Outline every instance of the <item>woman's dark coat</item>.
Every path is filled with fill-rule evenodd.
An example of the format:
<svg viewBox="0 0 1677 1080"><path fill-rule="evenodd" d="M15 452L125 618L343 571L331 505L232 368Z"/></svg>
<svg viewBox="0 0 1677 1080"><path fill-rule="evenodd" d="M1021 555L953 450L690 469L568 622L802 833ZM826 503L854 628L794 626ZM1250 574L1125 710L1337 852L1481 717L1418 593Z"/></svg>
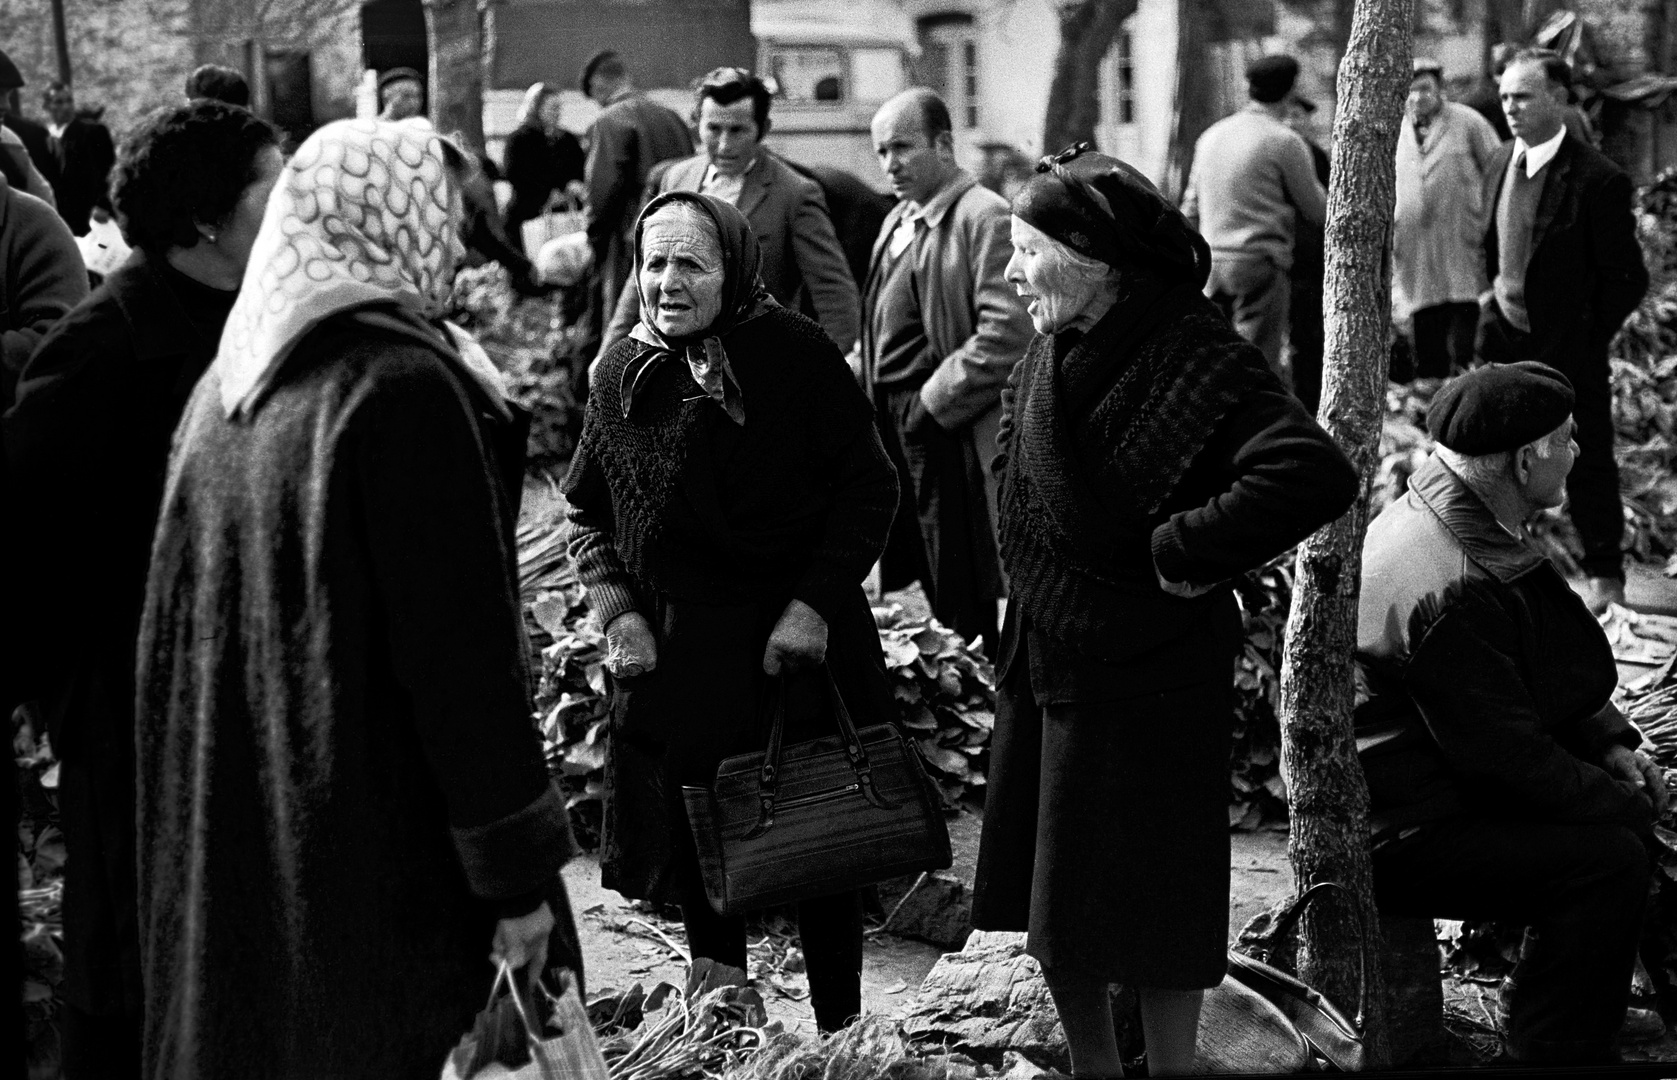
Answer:
<svg viewBox="0 0 1677 1080"><path fill-rule="evenodd" d="M624 366L647 345L626 337L603 358L590 396L583 440L566 481L573 558L602 626L627 610L639 611L652 624L659 652L654 672L616 683L602 863L603 884L629 896L676 903L696 866L679 785L709 783L722 756L762 748L763 653L772 626L794 597L809 604L829 626L828 666L858 725L881 722L893 715L877 634L860 585L883 546L897 498L895 474L881 447L872 412L836 348L812 321L772 306L722 338L743 398L746 424L737 426L716 403L699 392L683 360L667 360L636 395L633 416L622 417L620 387ZM819 709L793 709L803 720L787 739L825 735L829 721ZM817 675L794 680L800 701L820 693Z"/></svg>
<svg viewBox="0 0 1677 1080"><path fill-rule="evenodd" d="M134 654L150 551L172 433L194 385L216 353L220 332L235 295L193 283L160 259L139 251L47 334L23 373L17 403L3 420L8 462L27 524L17 534L26 571L18 576L27 596L17 617L29 626L28 689L41 705L61 767L60 806L67 847L65 1000L92 1015L137 1014L141 1004L134 880Z"/></svg>
<svg viewBox="0 0 1677 1080"><path fill-rule="evenodd" d="M999 650L1000 697L975 894L975 927L1030 931L1029 949L1045 966L1138 985L1187 989L1215 985L1223 971L1228 899L1227 770L1233 704L1231 679L1241 620L1228 579L1267 561L1343 511L1356 494L1356 477L1344 455L1193 286L1185 283L1118 306L1086 336L1089 349L1070 348L1078 336L1038 337L1012 375L1012 401L1004 428L1003 551L1016 589ZM1130 366L1171 373L1126 423L1115 423L1113 387ZM1193 444L1172 444L1170 430L1143 441L1148 412L1172 398L1204 431ZM1062 461L1037 455L1046 423L1064 447ZM1203 589L1192 599L1166 593L1159 578ZM1033 396L1052 393L1056 407L1045 414ZM1146 489L1165 476L1152 511ZM1159 467L1126 472L1142 456ZM1080 535L1064 531L1068 522L1091 527Z"/></svg>
<svg viewBox="0 0 1677 1080"><path fill-rule="evenodd" d="M563 193L570 182L583 180L587 157L577 137L566 130L551 137L540 125L519 126L509 135L503 151L502 177L511 185L513 192L506 213L507 229L512 246L522 251L522 223L540 215L553 192Z"/></svg>
<svg viewBox="0 0 1677 1080"><path fill-rule="evenodd" d="M487 960L499 901L546 892L568 922L557 871L573 850L563 802L549 780L529 713L527 647L517 599L513 542L522 436L440 352L338 315L302 340L248 420L227 418L214 371L201 380L176 435L151 565L138 655L140 923L146 982L148 1075L176 1078L433 1078L486 999L494 972Z"/></svg>

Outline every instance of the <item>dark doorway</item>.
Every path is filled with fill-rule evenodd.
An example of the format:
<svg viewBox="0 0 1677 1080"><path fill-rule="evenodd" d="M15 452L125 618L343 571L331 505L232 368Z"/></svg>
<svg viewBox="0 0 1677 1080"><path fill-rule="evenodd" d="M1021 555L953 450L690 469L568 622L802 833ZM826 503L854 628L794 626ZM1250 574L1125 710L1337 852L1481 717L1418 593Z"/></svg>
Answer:
<svg viewBox="0 0 1677 1080"><path fill-rule="evenodd" d="M411 68L419 73L428 98L429 53L425 18L422 0L368 0L361 5L364 65L380 73L399 67Z"/></svg>

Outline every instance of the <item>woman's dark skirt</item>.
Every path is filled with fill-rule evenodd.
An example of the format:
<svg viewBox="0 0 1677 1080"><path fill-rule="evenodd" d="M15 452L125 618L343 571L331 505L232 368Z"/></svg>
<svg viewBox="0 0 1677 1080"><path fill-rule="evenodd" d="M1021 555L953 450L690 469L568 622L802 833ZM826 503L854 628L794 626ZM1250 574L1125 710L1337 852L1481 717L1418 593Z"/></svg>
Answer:
<svg viewBox="0 0 1677 1080"><path fill-rule="evenodd" d="M722 758L766 748L770 681L761 668L766 642L788 601L781 597L771 602L727 607L702 606L660 599L647 614L658 640L658 667L648 675L615 682L612 703L613 724L605 771L606 786L601 861L603 885L628 897L672 905L699 891L698 860L681 791L683 784L710 786ZM867 600L859 586L828 628L827 667L857 727L888 721L895 715L877 632ZM789 743L837 733L824 672L815 668L788 677L785 740Z"/></svg>
<svg viewBox="0 0 1677 1080"><path fill-rule="evenodd" d="M1107 980L1133 987L1188 990L1216 986L1226 972L1229 896L1228 775L1234 701L1231 679L1224 678L1118 701L1038 707L1031 690L1028 663L1014 663L999 691L975 898L974 925L985 930L1029 930L1027 951L1047 969L1071 978Z"/></svg>

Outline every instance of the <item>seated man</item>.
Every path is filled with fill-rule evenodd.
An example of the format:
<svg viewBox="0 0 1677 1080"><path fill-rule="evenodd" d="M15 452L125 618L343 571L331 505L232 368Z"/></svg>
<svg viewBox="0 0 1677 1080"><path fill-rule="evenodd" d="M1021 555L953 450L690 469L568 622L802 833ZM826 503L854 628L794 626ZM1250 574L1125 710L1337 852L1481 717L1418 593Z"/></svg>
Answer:
<svg viewBox="0 0 1677 1080"><path fill-rule="evenodd" d="M1428 427L1439 448L1411 478L1409 491L1372 522L1365 541L1359 621L1356 735L1369 790L1376 900L1390 914L1524 923L1529 928L1518 964L1502 989L1510 1052L1520 1061L1577 1063L1616 1060L1615 1040L1624 1022L1651 866L1641 837L1667 805L1662 772L1636 748L1641 735L1609 701L1616 684L1616 666L1604 632L1555 567L1525 538L1525 520L1560 503L1574 457L1573 388L1558 371L1533 361L1478 369L1444 386L1428 413Z"/></svg>

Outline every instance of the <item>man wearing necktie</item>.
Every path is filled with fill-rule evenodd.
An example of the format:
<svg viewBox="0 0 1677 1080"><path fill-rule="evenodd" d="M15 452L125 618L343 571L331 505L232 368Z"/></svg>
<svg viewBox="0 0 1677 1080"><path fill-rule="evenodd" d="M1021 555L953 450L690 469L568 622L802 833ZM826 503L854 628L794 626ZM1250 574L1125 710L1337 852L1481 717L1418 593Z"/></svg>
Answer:
<svg viewBox="0 0 1677 1080"><path fill-rule="evenodd" d="M886 449L898 468L903 498L881 566L883 586L893 590L920 579L936 617L970 640L981 636L987 648L996 647L997 602L1005 593L995 533L996 490L987 465L995 455L1004 383L1032 336L1031 319L1003 275L1011 253L1008 204L956 165L948 106L932 91L915 87L886 102L871 121L875 152L898 202L883 223L864 286L861 337L853 365L875 404Z"/></svg>
<svg viewBox="0 0 1677 1080"><path fill-rule="evenodd" d="M1636 237L1630 178L1613 162L1567 132L1565 121L1571 74L1568 63L1552 50L1529 49L1518 53L1501 76L1500 97L1514 137L1489 164L1487 204L1492 210L1485 239L1486 267L1493 286L1482 296L1476 351L1479 359L1492 364L1534 359L1563 371L1574 387L1579 457L1567 483L1568 511L1584 548L1585 598L1595 612L1623 598L1623 517L1613 445L1608 345L1648 288L1649 278Z"/></svg>

